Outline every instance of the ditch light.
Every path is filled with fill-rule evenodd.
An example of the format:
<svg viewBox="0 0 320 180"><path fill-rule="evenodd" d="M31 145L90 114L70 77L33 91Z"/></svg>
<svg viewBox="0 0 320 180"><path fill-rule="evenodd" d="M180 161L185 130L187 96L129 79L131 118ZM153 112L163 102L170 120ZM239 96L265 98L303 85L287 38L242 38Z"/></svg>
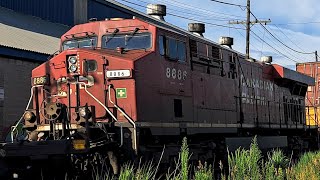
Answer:
<svg viewBox="0 0 320 180"><path fill-rule="evenodd" d="M81 139L82 140L78 139L76 140L72 140L72 143L74 150L85 150L86 148L86 141Z"/></svg>

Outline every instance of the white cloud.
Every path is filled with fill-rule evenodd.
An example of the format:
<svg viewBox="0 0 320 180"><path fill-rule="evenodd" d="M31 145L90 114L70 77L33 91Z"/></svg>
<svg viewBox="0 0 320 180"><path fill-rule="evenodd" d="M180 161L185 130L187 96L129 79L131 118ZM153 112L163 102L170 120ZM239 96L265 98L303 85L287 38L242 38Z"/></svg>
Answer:
<svg viewBox="0 0 320 180"><path fill-rule="evenodd" d="M315 20L315 16L317 19L317 13L319 12L320 8L318 5L317 7L318 1L316 0L302 0L304 1L298 0L266 0L268 1L262 0L253 0L252 3L252 11L259 15L260 16L265 17L269 17L276 20L277 19L283 19L288 21L297 22L302 22L310 20Z"/></svg>

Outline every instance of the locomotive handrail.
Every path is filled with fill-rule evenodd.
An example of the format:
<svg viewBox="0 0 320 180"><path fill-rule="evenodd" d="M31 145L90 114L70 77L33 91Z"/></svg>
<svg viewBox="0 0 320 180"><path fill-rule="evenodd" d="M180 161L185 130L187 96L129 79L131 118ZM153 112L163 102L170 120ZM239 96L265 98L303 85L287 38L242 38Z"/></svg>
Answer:
<svg viewBox="0 0 320 180"><path fill-rule="evenodd" d="M110 91L112 85L108 85L108 96L109 100L117 109L118 110L121 112L132 125L133 126L134 142L134 149L137 153L137 142L136 137L137 139L136 134L136 125L134 121L118 106L111 100L111 96Z"/></svg>
<svg viewBox="0 0 320 180"><path fill-rule="evenodd" d="M96 101L104 108L115 121L119 121L117 119L107 107L93 95L87 90L87 85L89 85L83 82L79 82L77 83L82 84L84 85L84 89L86 92L88 94Z"/></svg>
<svg viewBox="0 0 320 180"><path fill-rule="evenodd" d="M20 118L18 122L13 126L10 128L13 128L10 133L11 141L13 144L13 133L17 128L18 126L21 122L25 113L25 111L22 116ZM29 108L33 95L33 89L36 87L41 87L44 85L35 85L37 86L32 86L31 89L31 94L27 105L25 110L26 112Z"/></svg>
<svg viewBox="0 0 320 180"><path fill-rule="evenodd" d="M76 83L84 85L84 89L87 94L88 94L103 107L116 122L118 121L117 119L107 107L92 94L87 90L87 85L89 85L83 82L76 82ZM121 124L120 123L121 139L120 148L123 144L123 128Z"/></svg>

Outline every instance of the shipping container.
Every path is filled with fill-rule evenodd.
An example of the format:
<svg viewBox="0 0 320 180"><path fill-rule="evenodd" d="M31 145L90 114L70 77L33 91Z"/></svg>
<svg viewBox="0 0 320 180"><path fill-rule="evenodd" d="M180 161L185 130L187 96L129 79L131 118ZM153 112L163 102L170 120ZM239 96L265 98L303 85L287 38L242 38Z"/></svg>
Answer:
<svg viewBox="0 0 320 180"><path fill-rule="evenodd" d="M320 66L320 62L307 62L305 63L297 63L296 65L296 69L297 71L309 76L313 77L315 81L315 86L308 86L307 94L306 97L305 101L306 105L306 115L307 125L314 125L316 124L320 125L318 116L320 115Z"/></svg>

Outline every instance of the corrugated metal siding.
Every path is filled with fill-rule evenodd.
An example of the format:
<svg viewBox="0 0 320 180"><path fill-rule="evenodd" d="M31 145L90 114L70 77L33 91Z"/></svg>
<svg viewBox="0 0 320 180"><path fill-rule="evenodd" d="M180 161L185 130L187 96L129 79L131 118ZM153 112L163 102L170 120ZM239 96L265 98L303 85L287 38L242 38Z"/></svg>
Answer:
<svg viewBox="0 0 320 180"><path fill-rule="evenodd" d="M123 12L105 5L94 0L88 0L88 19L93 18L97 18L98 20L102 20L106 18L114 18L118 17L123 18L130 18L134 17L128 13Z"/></svg>
<svg viewBox="0 0 320 180"><path fill-rule="evenodd" d="M17 28L0 23L0 32L2 36L0 40L0 45L2 46L11 47L15 48L29 51L42 53L47 54L52 54L58 50L59 50L59 47L60 39L42 34L24 30L19 28ZM16 38L14 41L12 37Z"/></svg>
<svg viewBox="0 0 320 180"><path fill-rule="evenodd" d="M4 100L3 107L0 108L0 137L2 133L6 133L5 129L7 129L15 123L21 116L23 114L30 96L30 85L31 81L30 80L32 69L39 65L39 63L29 62L23 60L0 57L0 76L2 76L0 79L2 82L4 89Z"/></svg>
<svg viewBox="0 0 320 180"><path fill-rule="evenodd" d="M52 22L64 24L69 25L73 25L73 0L1 0L0 2L0 6L8 8L13 10L19 12L39 17L43 19L48 20Z"/></svg>
<svg viewBox="0 0 320 180"><path fill-rule="evenodd" d="M88 16L87 12L88 6L88 0L84 0L78 1L80 0L74 0L74 22L75 26L77 24L85 23L89 20L87 18Z"/></svg>
<svg viewBox="0 0 320 180"><path fill-rule="evenodd" d="M65 25L50 22L33 16L21 14L6 8L0 7L0 32L1 36L0 41L0 46L10 47L34 52L38 52L44 54L51 54L59 50L60 36L70 29L70 27Z"/></svg>

